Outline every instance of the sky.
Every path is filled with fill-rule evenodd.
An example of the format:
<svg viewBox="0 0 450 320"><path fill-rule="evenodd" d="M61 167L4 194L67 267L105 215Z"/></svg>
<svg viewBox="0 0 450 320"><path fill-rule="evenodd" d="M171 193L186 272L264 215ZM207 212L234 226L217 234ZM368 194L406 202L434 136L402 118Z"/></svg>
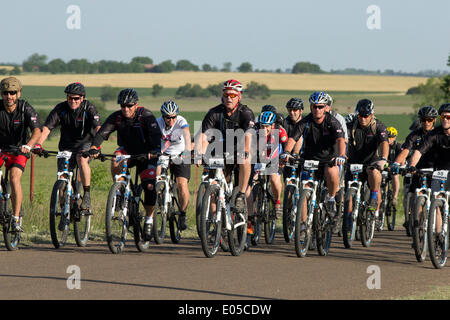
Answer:
<svg viewBox="0 0 450 320"><path fill-rule="evenodd" d="M18 0L10 3L1 9L0 27L4 36L0 46L0 62L21 63L33 53L45 54L50 59L60 58L67 62L71 59L85 58L92 62L104 59L128 62L135 56L149 56L156 64L169 59L175 62L181 59L187 59L200 66L205 63L221 68L225 62L231 62L233 70L243 62L250 62L254 69L274 70L291 68L296 62L305 61L318 64L327 71L353 67L369 70L381 70L392 69L396 71L415 72L426 70L450 70L446 65L450 50L450 0L317 0L313 1L293 0L241 0L237 1L215 0L167 0L163 1L145 0L57 0L26 1ZM79 13L67 10L73 5L77 6Z"/></svg>

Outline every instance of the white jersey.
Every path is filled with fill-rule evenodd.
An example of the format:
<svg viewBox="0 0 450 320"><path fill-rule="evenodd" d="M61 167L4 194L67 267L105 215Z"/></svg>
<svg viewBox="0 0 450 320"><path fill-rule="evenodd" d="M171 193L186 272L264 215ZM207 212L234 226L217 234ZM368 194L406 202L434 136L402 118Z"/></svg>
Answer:
<svg viewBox="0 0 450 320"><path fill-rule="evenodd" d="M185 118L179 115L178 115L174 124L171 128L167 128L164 120L161 116L157 120L162 136L161 143L161 152L171 155L177 155L181 153L185 150L185 140L183 134L183 129L189 127L189 125Z"/></svg>

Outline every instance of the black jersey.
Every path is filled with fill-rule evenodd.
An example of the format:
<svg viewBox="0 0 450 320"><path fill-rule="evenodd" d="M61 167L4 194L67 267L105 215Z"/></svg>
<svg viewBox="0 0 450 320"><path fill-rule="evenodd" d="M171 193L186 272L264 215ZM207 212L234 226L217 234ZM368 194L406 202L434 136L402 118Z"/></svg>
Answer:
<svg viewBox="0 0 450 320"><path fill-rule="evenodd" d="M38 115L32 106L25 101L21 99L17 100L17 105L15 109L11 114L7 112L4 106L3 100L0 100L0 148L6 148L10 146L19 146L27 143L30 135L28 130L32 131L36 128L41 128Z"/></svg>
<svg viewBox="0 0 450 320"><path fill-rule="evenodd" d="M117 111L111 114L106 120L94 138L93 145L99 147L103 140L107 140L112 132L117 131L117 140L118 146L123 147L128 154L136 154L147 153L151 151L160 151L161 143L161 132L153 113L149 110L142 107L137 107L133 118L127 118L123 116L121 111Z"/></svg>
<svg viewBox="0 0 450 320"><path fill-rule="evenodd" d="M312 114L310 114L297 123L292 137L295 141L298 141L302 135L304 140L303 139L302 153L304 158L310 160L318 160L322 163L326 163L338 155L335 149L335 145L338 138L345 138L341 125L337 119L329 113L325 113L325 117L322 123L320 124L315 123L312 117Z"/></svg>
<svg viewBox="0 0 450 320"><path fill-rule="evenodd" d="M347 123L348 134L349 138L348 147L348 153L349 163L367 164L378 156L377 152L382 142L388 141L388 136L386 127L382 122L375 118L375 123L371 124L366 127L361 126L358 119L356 118L352 121Z"/></svg>
<svg viewBox="0 0 450 320"><path fill-rule="evenodd" d="M293 136L295 128L295 127L298 122L296 122L289 116L285 118L284 119L282 123L283 128L286 130L288 137L289 137Z"/></svg>
<svg viewBox="0 0 450 320"><path fill-rule="evenodd" d="M204 133L209 129L217 129L221 131L225 139L226 130L231 129L235 130L238 129L242 129L244 132L251 128L254 128L255 123L255 119L253 111L245 105L239 104L235 111L228 117L227 111L225 105L221 104L209 110L202 122L202 133Z"/></svg>
<svg viewBox="0 0 450 320"><path fill-rule="evenodd" d="M402 149L402 148L401 144L397 141L393 141L395 142L391 145L389 145L389 152L388 159L390 162L394 162L397 157L400 153Z"/></svg>
<svg viewBox="0 0 450 320"><path fill-rule="evenodd" d="M59 125L61 126L61 132L59 144L59 150L75 150L82 146L83 144L91 142L96 133L94 129L101 125L99 114L94 105L87 100L84 100L78 109L72 110L66 101L58 104L50 113L46 120L45 125L51 131Z"/></svg>
<svg viewBox="0 0 450 320"><path fill-rule="evenodd" d="M414 130L406 137L405 141L402 145L402 148L405 149L410 150L410 156L407 158L409 159L415 149L416 149L420 146L424 138L429 132L424 131L420 126L418 129ZM435 155L431 152L427 152L422 154L422 156L416 166L418 168L428 168L433 167L435 160Z"/></svg>
<svg viewBox="0 0 450 320"><path fill-rule="evenodd" d="M425 154L430 153L435 155L434 163L433 167L438 170L450 170L450 136L445 134L441 125L430 132L430 133L425 136L420 145L417 149L421 154Z"/></svg>

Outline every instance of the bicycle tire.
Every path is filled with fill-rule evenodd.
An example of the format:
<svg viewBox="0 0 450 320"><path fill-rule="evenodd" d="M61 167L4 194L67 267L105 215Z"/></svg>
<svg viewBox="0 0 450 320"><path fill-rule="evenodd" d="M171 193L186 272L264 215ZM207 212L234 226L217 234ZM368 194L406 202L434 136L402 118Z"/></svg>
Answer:
<svg viewBox="0 0 450 320"><path fill-rule="evenodd" d="M442 218L442 235L437 234L436 229L436 217L437 209L439 208L442 216L444 212L444 202L440 199L434 199L431 204L430 208L428 226L428 246L430 258L434 267L437 269L442 269L445 265L447 260L448 250L449 235L448 234L448 220L447 223L447 228L444 228L444 221Z"/></svg>
<svg viewBox="0 0 450 320"><path fill-rule="evenodd" d="M177 244L181 241L181 232L179 222L179 215L176 211L175 209L177 205L175 199L178 199L178 193L177 189L176 184L174 184L171 191L172 197L172 201L169 205L169 226L170 236L172 243Z"/></svg>
<svg viewBox="0 0 450 320"><path fill-rule="evenodd" d="M233 256L239 256L243 252L246 243L247 233L247 221L248 211L247 213L246 199L244 202L244 212L239 213L232 209L231 212L231 224L232 230L227 230L229 243L230 251ZM239 191L239 187L235 187L232 193L231 202L234 207L237 194Z"/></svg>
<svg viewBox="0 0 450 320"><path fill-rule="evenodd" d="M83 210L84 211L80 210L81 201L80 192L82 189L82 182L77 182L75 187L74 192L78 201L73 208L75 213L77 212L78 217L74 217L74 223L73 227L75 240L78 247L85 247L89 239L90 228L91 224L91 210L87 211Z"/></svg>
<svg viewBox="0 0 450 320"><path fill-rule="evenodd" d="M388 195L388 199L386 213L386 223L389 231L393 231L395 230L396 216L396 208L393 204L393 199L392 192L393 191L389 190Z"/></svg>
<svg viewBox="0 0 450 320"><path fill-rule="evenodd" d="M386 212L388 203L387 194L387 188L386 186L383 188L381 188L381 201L379 209L379 214L378 219L375 220L375 227L378 232L382 231L384 227L385 217Z"/></svg>
<svg viewBox="0 0 450 320"><path fill-rule="evenodd" d="M4 203L3 211L7 219L3 225L3 236L6 247L8 251L14 251L18 250L21 238L21 232L12 232L11 228L13 216L12 210L11 199L9 196ZM9 182L6 185L6 193L11 194L11 188ZM23 217L23 209L21 206L20 217Z"/></svg>
<svg viewBox="0 0 450 320"><path fill-rule="evenodd" d="M160 244L164 243L166 229L167 219L167 212L164 212L164 203L163 192L162 188L164 188L165 184L163 181L158 181L155 187L157 194L154 217L153 221L152 232L153 239L154 239L156 244Z"/></svg>
<svg viewBox="0 0 450 320"><path fill-rule="evenodd" d="M203 199L208 183L206 182L202 182L199 186L197 193L196 202L196 223L197 233L200 238L200 219L202 207Z"/></svg>
<svg viewBox="0 0 450 320"><path fill-rule="evenodd" d="M133 236L135 245L139 252L147 252L150 247L150 240L145 239L144 230L145 219L146 213L144 208L143 212L139 210L143 193L143 189L141 185L138 185L137 189L135 193L132 201L129 201L130 206L129 215L128 214L130 223L133 227Z"/></svg>
<svg viewBox="0 0 450 320"><path fill-rule="evenodd" d="M426 206L424 197L417 197L414 204L414 220L418 217L418 224L414 221L414 226L412 235L413 237L413 246L415 255L418 262L423 262L426 258L428 241L427 240L427 230L425 229L426 221L427 217ZM420 208L422 208L422 214L420 214Z"/></svg>
<svg viewBox="0 0 450 320"><path fill-rule="evenodd" d="M404 201L404 214L406 234L408 237L412 237L413 219L411 219L412 212L413 208L414 194L410 192L407 192L406 198Z"/></svg>
<svg viewBox="0 0 450 320"><path fill-rule="evenodd" d="M342 224L342 233L343 241L345 248L351 248L356 235L357 225L357 219L354 219L354 213L357 209L359 204L355 202L356 194L356 190L352 189L348 189L345 195L344 204L344 216ZM349 212L350 202L352 200L352 212Z"/></svg>
<svg viewBox="0 0 450 320"><path fill-rule="evenodd" d="M308 226L306 222L302 222L303 207L303 203L306 201L307 218L309 216L308 211L314 209L311 206L311 190L303 190L300 192L299 199L297 205L297 209L295 221L294 236L295 249L297 256L301 258L305 257L309 249L311 243L312 235L312 231L311 226Z"/></svg>
<svg viewBox="0 0 450 320"><path fill-rule="evenodd" d="M120 183L114 183L110 189L108 196L105 215L105 234L109 249L114 254L120 254L124 249L128 230L129 222L129 215L124 216L124 207L128 204L124 203L125 199L124 190L125 186ZM129 202L127 207L129 208Z"/></svg>
<svg viewBox="0 0 450 320"><path fill-rule="evenodd" d="M317 249L320 256L324 256L328 255L331 243L332 235L333 234L332 229L332 222L329 215L322 210L321 210L319 223L318 225L319 229L317 233Z"/></svg>
<svg viewBox="0 0 450 320"><path fill-rule="evenodd" d="M275 238L276 228L276 219L275 204L272 199L272 198L265 197L265 202L264 227L265 243L268 244L273 244Z"/></svg>
<svg viewBox="0 0 450 320"><path fill-rule="evenodd" d="M363 206L360 217L361 217L360 233L360 237L362 245L365 247L370 247L372 243L373 238L375 229L375 215L369 211L367 206Z"/></svg>
<svg viewBox="0 0 450 320"><path fill-rule="evenodd" d="M286 243L289 243L292 238L294 234L295 226L295 201L296 187L292 185L288 185L285 189L284 195L283 206L283 215L282 219L283 229L283 235Z"/></svg>
<svg viewBox="0 0 450 320"><path fill-rule="evenodd" d="M67 189L67 182L62 180L57 180L54 185L51 196L50 209L49 219L50 221L50 231L52 242L55 248L59 248L65 245L68 236L69 230L69 222L62 220L64 208L64 203L67 197L66 195Z"/></svg>
<svg viewBox="0 0 450 320"><path fill-rule="evenodd" d="M261 236L262 228L262 217L263 215L262 210L264 210L264 199L263 190L260 183L256 183L253 187L252 191L253 199L253 215L249 218L253 226L253 233L250 237L251 243L253 246L257 246L259 242Z"/></svg>
<svg viewBox="0 0 450 320"><path fill-rule="evenodd" d="M215 201L217 209L219 202L219 187L216 185L207 185L203 198L203 202L200 217L200 236L202 249L206 257L210 258L214 257L217 253L220 244L223 239L221 237L222 227L222 223L223 219L217 219L217 214L221 214L224 212L211 212L211 203Z"/></svg>

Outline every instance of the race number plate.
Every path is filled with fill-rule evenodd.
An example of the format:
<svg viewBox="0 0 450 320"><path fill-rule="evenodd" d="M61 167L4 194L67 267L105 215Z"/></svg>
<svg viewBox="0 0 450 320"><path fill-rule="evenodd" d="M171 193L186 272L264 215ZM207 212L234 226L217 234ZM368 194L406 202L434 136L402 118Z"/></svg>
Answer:
<svg viewBox="0 0 450 320"><path fill-rule="evenodd" d="M116 159L115 162L118 163L119 163L127 159L128 159L132 157L129 155L119 155L115 157L117 158Z"/></svg>
<svg viewBox="0 0 450 320"><path fill-rule="evenodd" d="M56 158L60 159L58 158L70 159L72 155L72 152L68 151L62 151L58 152L58 153L56 157Z"/></svg>
<svg viewBox="0 0 450 320"><path fill-rule="evenodd" d="M169 163L169 158L170 160L169 156L163 155L161 155L158 160L158 165L160 165L164 167L168 167Z"/></svg>
<svg viewBox="0 0 450 320"><path fill-rule="evenodd" d="M350 171L353 173L359 173L363 171L363 165L361 164L351 164L350 167Z"/></svg>
<svg viewBox="0 0 450 320"><path fill-rule="evenodd" d="M319 161L313 160L305 160L304 165L304 169L311 170L317 170L319 167Z"/></svg>
<svg viewBox="0 0 450 320"><path fill-rule="evenodd" d="M265 171L266 167L266 164L264 163L256 163L254 166L254 171L256 172L260 171L258 172L262 172Z"/></svg>
<svg viewBox="0 0 450 320"><path fill-rule="evenodd" d="M432 178L437 180L446 181L447 181L448 173L450 171L446 170L440 170L438 171L434 171Z"/></svg>
<svg viewBox="0 0 450 320"><path fill-rule="evenodd" d="M212 169L223 169L224 167L224 159L222 158L210 158L208 164L209 168Z"/></svg>

